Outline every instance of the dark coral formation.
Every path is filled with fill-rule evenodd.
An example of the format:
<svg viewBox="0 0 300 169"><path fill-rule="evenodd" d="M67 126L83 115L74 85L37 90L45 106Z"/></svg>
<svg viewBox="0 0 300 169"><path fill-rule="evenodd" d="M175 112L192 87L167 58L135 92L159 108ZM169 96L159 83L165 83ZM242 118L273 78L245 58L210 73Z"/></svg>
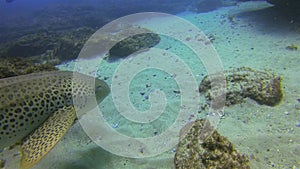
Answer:
<svg viewBox="0 0 300 169"><path fill-rule="evenodd" d="M176 151L175 157L174 161L176 169L232 169L250 169L249 161L247 157L238 153L234 148L233 144L224 137L220 135L217 131L213 129L208 120L202 119L196 121L189 125L188 129L184 128L182 130L187 130L186 134L182 135Z"/></svg>
<svg viewBox="0 0 300 169"><path fill-rule="evenodd" d="M124 39L113 46L109 51L110 58L114 58L125 57L131 54L140 50L141 50L153 47L154 46L159 43L160 39L159 35L154 33L142 33Z"/></svg>
<svg viewBox="0 0 300 169"><path fill-rule="evenodd" d="M54 65L61 63L61 62L77 58L80 51L85 42L94 31L89 28L79 28L73 30L53 32L48 32L46 31L29 34L18 39L17 40L0 45L0 78L10 77L15 76L27 74L37 72L45 71L58 70Z"/></svg>
<svg viewBox="0 0 300 169"><path fill-rule="evenodd" d="M255 100L259 104L261 104L270 106L274 106L280 103L283 97L283 93L281 85L282 78L281 77L266 71L259 71L246 67L239 68L227 71L224 72L226 77L226 98L225 105L228 106L244 102L248 98ZM199 88L200 93L204 94L207 100L209 101L216 97L214 94L219 92L215 88L213 93L211 87L211 80L214 81L219 77L216 75L211 75L210 78L207 75L202 81Z"/></svg>
<svg viewBox="0 0 300 169"><path fill-rule="evenodd" d="M96 33L89 37L89 39L85 44L82 50L85 51L80 54L80 58L92 58L96 56L103 55L105 54L105 59L110 62L126 57L134 52L146 50L156 45L160 42L160 36L154 32L146 28L140 26L132 25L125 23L119 24L121 23L112 22L104 27Z"/></svg>
<svg viewBox="0 0 300 169"><path fill-rule="evenodd" d="M295 30L297 30L299 29L300 17L300 1L298 0L268 0L266 1L274 5L274 7L270 9L274 10L268 15L272 15L275 19L276 16L277 20L276 23L282 25L294 24L295 28ZM283 21L287 22L285 23L281 23L280 20L281 20L284 19Z"/></svg>
<svg viewBox="0 0 300 169"><path fill-rule="evenodd" d="M31 9L26 16L18 17L23 19L21 20L16 20L17 17L13 19L8 17L4 17L0 18L0 32L1 30L0 39L0 43L4 43L18 39L29 34L33 34L39 32L46 32L44 31L53 32L62 32L69 33L67 32L78 28L87 27L96 30L102 26L106 23L112 20L114 16L110 17L111 13L106 13L102 10L97 7L91 5L89 6L81 4L74 5L72 4L62 5L64 4L52 5L49 4L47 7L43 8ZM101 8L104 8L104 4L101 2Z"/></svg>
<svg viewBox="0 0 300 169"><path fill-rule="evenodd" d="M20 58L13 58L11 59L0 59L0 78L12 77L13 76L23 75L31 73L47 71L58 70L56 67L50 64L35 64L28 60L27 60Z"/></svg>
<svg viewBox="0 0 300 169"><path fill-rule="evenodd" d="M268 2L275 5L276 6L282 8L289 8L295 10L299 10L300 5L300 1L298 0L267 0L267 2Z"/></svg>
<svg viewBox="0 0 300 169"><path fill-rule="evenodd" d="M195 8L196 12L202 13L203 12L209 12L225 6L232 6L237 4L237 2L235 1L218 0L217 0L202 0L204 1L200 1L196 3Z"/></svg>
<svg viewBox="0 0 300 169"><path fill-rule="evenodd" d="M15 57L30 58L30 60L35 60L36 63L47 63L58 64L64 61L73 59L77 58L80 51L85 42L94 31L93 29L87 28L78 28L78 29L63 31L54 32L50 32L44 31L31 34L24 36L14 41L7 43L0 48L0 58L5 58L3 57L10 58Z"/></svg>
<svg viewBox="0 0 300 169"><path fill-rule="evenodd" d="M220 0L206 0L204 1L200 1L199 4L198 3L196 10L197 8L197 12L209 12L217 9L223 6L224 5L222 1Z"/></svg>
<svg viewBox="0 0 300 169"><path fill-rule="evenodd" d="M142 3L138 0L131 0L125 3L121 0L117 0L112 3L103 3L101 0L94 3L83 3L80 1L73 2L63 1L60 3L51 3L44 8L34 7L30 8L26 14L21 16L17 13L12 14L3 12L6 16L0 16L0 43L3 43L17 39L28 34L40 31L64 31L84 27L88 27L97 30L107 23L117 18L131 14L148 11L152 11L176 14L180 12L185 11L189 8L193 8L199 2L198 0L186 1L179 0L167 1L156 0L146 1Z"/></svg>
<svg viewBox="0 0 300 169"><path fill-rule="evenodd" d="M7 24L7 22L0 22L0 30L3 34L0 34L0 58L4 59L9 58L20 58L27 63L30 62L35 65L40 65L45 63L54 65L59 64L65 61L72 60L77 58L82 48L88 39L99 27L116 17L115 14L110 17L110 13L107 13L95 7L89 6L73 5L75 6L66 6L50 7L36 12L32 20L36 21L27 26L26 22L22 22ZM130 37L116 44L110 51L112 58L128 55L139 50L152 47L160 41L160 38L157 34L146 31L150 33L140 32L133 32L142 34ZM1 77L13 76L17 75L16 71L1 67L3 76ZM119 32L126 34L126 24L120 26L118 33L113 32L118 35ZM105 33L100 39L108 41L110 40L116 43L113 39L105 39L112 37ZM105 45L96 43L95 46L97 50L91 50L94 51L99 51L98 49ZM114 27L111 31L118 29ZM99 7L104 8L104 6Z"/></svg>

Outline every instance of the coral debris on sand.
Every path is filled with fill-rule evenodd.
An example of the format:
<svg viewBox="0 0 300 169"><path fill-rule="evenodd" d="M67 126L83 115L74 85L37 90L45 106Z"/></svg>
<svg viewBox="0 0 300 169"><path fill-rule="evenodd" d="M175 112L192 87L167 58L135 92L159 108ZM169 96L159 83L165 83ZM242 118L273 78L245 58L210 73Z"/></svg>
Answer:
<svg viewBox="0 0 300 169"><path fill-rule="evenodd" d="M283 97L283 93L281 85L282 78L281 77L266 71L258 71L251 68L246 67L242 67L232 70L224 71L226 78L226 99L225 103L227 107L228 106L244 102L248 98L255 100L259 104L267 105L272 106L279 104ZM200 93L204 94L207 100L209 101L216 97L213 93L218 93L219 88L215 87L215 89L211 89L211 81L216 81L219 75L214 75L209 76L205 76L200 85L199 89Z"/></svg>
<svg viewBox="0 0 300 169"><path fill-rule="evenodd" d="M180 141L177 148L174 161L176 169L208 169L212 168L217 169L250 169L249 161L247 157L238 153L234 148L232 143L228 141L225 137L221 136L217 131L213 129L208 120L202 119L194 122L188 125L189 129L183 128L183 130L187 130L186 134L181 135Z"/></svg>

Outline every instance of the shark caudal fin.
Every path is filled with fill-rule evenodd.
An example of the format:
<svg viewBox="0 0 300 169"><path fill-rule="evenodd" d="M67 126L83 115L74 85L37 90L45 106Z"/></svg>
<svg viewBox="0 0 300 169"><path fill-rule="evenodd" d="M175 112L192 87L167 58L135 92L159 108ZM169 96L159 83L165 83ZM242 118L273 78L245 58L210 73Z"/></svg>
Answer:
<svg viewBox="0 0 300 169"><path fill-rule="evenodd" d="M31 167L40 161L56 144L63 136L72 125L76 118L76 114L75 110L73 106L65 106L52 114L44 123L25 139L22 145L21 154L21 160L20 169L27 169Z"/></svg>

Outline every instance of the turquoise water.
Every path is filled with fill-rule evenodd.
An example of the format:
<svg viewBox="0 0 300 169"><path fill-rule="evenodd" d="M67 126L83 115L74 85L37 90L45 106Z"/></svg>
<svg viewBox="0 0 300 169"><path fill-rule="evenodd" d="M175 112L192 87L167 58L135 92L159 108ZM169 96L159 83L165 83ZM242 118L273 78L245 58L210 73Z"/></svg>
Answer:
<svg viewBox="0 0 300 169"><path fill-rule="evenodd" d="M114 169L171 169L176 168L174 161L178 149L177 144L183 136L184 126L198 119L208 118L218 132L232 143L237 151L247 157L251 168L300 168L300 135L299 68L300 35L299 12L286 12L284 8L277 8L265 1L241 1L235 0L193 1L170 0L158 1L154 0L144 1L131 0L126 2L118 0L110 1L95 0L81 1L26 1L16 0L12 2L0 1L0 67L3 83L8 76L19 76L30 73L57 69L61 71L76 71L102 80L110 86L111 92L95 109L78 118L51 151L31 168L38 169L44 168L67 169L75 168ZM282 79L280 86L284 94L282 100L274 106L262 105L250 98L241 99L237 93L233 99L240 100L237 104L227 105L215 111L210 107L210 103L203 93L199 93L199 86L206 75L224 71L228 73L242 67L249 67L258 72L266 72ZM109 49L123 39L142 32L159 34L159 43L148 37L139 41L134 38L133 48L129 42L129 50L134 48L136 52L128 56L111 56ZM13 169L18 167L21 155L18 146L1 150L2 168ZM236 85L257 87L264 83L257 74L257 81L227 82L227 90L244 93L249 91ZM264 89L258 89L257 93L263 93ZM139 48L143 44L147 45L143 48Z"/></svg>

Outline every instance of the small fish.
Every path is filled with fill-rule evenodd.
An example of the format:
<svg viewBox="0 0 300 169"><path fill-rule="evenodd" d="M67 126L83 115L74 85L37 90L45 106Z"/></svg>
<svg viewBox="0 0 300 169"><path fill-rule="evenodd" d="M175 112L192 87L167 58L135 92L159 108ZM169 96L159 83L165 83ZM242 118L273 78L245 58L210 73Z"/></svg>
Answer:
<svg viewBox="0 0 300 169"><path fill-rule="evenodd" d="M54 71L52 72L32 74L8 78L0 79L0 149L22 142L22 157L20 166L23 169L29 168L38 162L43 156L49 152L73 123L77 116L76 115L75 107L79 108L80 112L85 112L95 107L95 100L99 103L109 94L110 90L108 86L104 81L79 73L63 71Z"/></svg>

